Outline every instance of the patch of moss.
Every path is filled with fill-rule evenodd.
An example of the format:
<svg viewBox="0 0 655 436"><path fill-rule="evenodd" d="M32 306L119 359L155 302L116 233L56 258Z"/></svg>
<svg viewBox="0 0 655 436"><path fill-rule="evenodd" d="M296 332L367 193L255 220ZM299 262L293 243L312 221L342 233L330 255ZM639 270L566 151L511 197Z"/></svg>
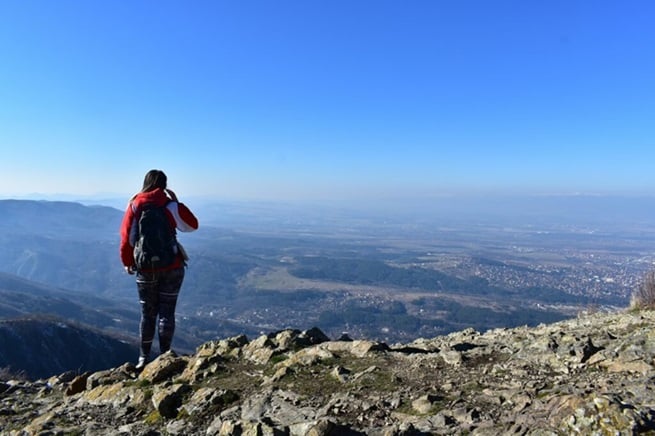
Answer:
<svg viewBox="0 0 655 436"><path fill-rule="evenodd" d="M143 389L144 399L145 400L147 401L151 399L153 395L153 388L150 386L147 387Z"/></svg>
<svg viewBox="0 0 655 436"><path fill-rule="evenodd" d="M147 387L152 386L152 382L150 380L146 379L141 379L143 380L139 380L136 382L136 386L143 388Z"/></svg>
<svg viewBox="0 0 655 436"><path fill-rule="evenodd" d="M285 354L276 354L278 355L274 355L270 358L268 363L272 365L279 363L288 359L288 356Z"/></svg>
<svg viewBox="0 0 655 436"><path fill-rule="evenodd" d="M225 371L215 374L211 379L207 379L204 385L206 386L235 391L241 393L245 393L244 397L250 392L255 391L261 382L261 378L257 374L263 375L264 367L260 365L256 365L250 362L240 361L234 361L226 365Z"/></svg>
<svg viewBox="0 0 655 436"><path fill-rule="evenodd" d="M413 408L412 403L404 402L394 411L401 414L421 417L434 415L446 408L446 403L445 399L434 403L430 409L426 413L422 413Z"/></svg>
<svg viewBox="0 0 655 436"><path fill-rule="evenodd" d="M160 424L163 420L162 416L160 414L157 410L154 410L144 418L144 423L147 425L151 425L149 426Z"/></svg>
<svg viewBox="0 0 655 436"><path fill-rule="evenodd" d="M228 405L235 402L239 400L239 395L233 391L229 390L226 390L224 394L221 397L221 401L223 405Z"/></svg>
<svg viewBox="0 0 655 436"><path fill-rule="evenodd" d="M479 381L470 381L461 386L461 389L463 393L471 393L480 392L483 388L484 387L477 382Z"/></svg>
<svg viewBox="0 0 655 436"><path fill-rule="evenodd" d="M313 371L306 367L297 367L292 374L282 379L278 384L284 388L292 388L294 392L304 396L312 397L323 396L327 396L343 390L343 384L331 376L327 370L323 371Z"/></svg>
<svg viewBox="0 0 655 436"><path fill-rule="evenodd" d="M353 382L364 389L377 392L392 392L397 390L396 382L397 378L388 372L380 369L364 375Z"/></svg>
<svg viewBox="0 0 655 436"><path fill-rule="evenodd" d="M400 403L400 405L394 412L405 415L419 416L420 414L412 407L411 403L404 401Z"/></svg>
<svg viewBox="0 0 655 436"><path fill-rule="evenodd" d="M177 415L176 418L177 419L179 420L188 418L190 416L187 410L183 407L182 406L179 410Z"/></svg>

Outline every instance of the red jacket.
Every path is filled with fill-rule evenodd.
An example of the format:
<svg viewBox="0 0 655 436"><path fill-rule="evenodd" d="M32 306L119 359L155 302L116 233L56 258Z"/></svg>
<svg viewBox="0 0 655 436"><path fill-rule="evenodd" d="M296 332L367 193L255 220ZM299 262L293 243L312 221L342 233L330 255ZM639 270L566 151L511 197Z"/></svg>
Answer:
<svg viewBox="0 0 655 436"><path fill-rule="evenodd" d="M130 201L125 212L120 229L120 255L123 266L130 267L134 265L134 256L133 252L138 230L138 220L140 216L141 208L145 203L153 203L158 206L162 206L166 205L166 208L171 227L183 232L191 232L197 230L198 226L198 220L188 208L182 203L178 202L174 193L169 190L165 191L159 188L152 191L136 194ZM172 269L177 268L183 265L183 261L181 253L174 263L163 269Z"/></svg>

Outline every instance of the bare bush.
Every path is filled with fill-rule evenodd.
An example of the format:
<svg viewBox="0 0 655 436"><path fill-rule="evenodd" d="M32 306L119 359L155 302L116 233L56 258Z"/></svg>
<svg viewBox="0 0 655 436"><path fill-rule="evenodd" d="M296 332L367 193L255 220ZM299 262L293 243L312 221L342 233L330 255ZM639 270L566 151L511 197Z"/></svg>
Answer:
<svg viewBox="0 0 655 436"><path fill-rule="evenodd" d="M655 270L651 270L645 274L639 287L633 296L632 303L632 307L640 309L655 309Z"/></svg>
<svg viewBox="0 0 655 436"><path fill-rule="evenodd" d="M6 381L13 380L26 381L27 377L23 371L17 371L19 372L14 371L9 367L2 367L0 370L0 381Z"/></svg>

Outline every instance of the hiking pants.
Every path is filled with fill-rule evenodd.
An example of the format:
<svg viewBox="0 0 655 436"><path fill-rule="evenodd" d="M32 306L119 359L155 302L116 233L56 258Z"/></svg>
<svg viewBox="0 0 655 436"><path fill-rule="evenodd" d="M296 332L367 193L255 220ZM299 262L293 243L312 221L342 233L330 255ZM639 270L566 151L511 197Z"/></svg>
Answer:
<svg viewBox="0 0 655 436"><path fill-rule="evenodd" d="M141 340L140 349L140 356L147 358L150 353L155 331L156 321L159 316L158 336L160 348L160 352L164 353L170 349L175 329L175 310L178 296L183 280L185 271L183 266L177 269L152 272L137 272L136 280L141 308L140 335Z"/></svg>

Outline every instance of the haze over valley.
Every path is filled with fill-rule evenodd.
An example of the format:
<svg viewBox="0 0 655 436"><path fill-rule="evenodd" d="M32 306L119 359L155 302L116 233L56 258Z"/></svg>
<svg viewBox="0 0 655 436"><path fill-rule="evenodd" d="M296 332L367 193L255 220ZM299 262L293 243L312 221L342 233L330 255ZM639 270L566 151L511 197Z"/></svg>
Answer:
<svg viewBox="0 0 655 436"><path fill-rule="evenodd" d="M304 330L316 326L334 339L342 335L395 342L435 336L470 327L479 330L537 324L572 317L581 311L625 308L642 277L655 261L655 227L648 220L655 212L650 198L592 197L549 197L545 198L441 199L426 204L398 203L397 208L299 204L221 202L190 204L197 212L201 225L199 232L178 235L191 257L179 302L174 348L185 353L207 340L243 334L251 337L287 328ZM0 209L1 250L0 255L0 315L4 320L49 315L72 321L125 338L137 338L139 310L133 276L125 275L118 257L118 229L123 211L111 207L67 202L19 200L1 200Z"/></svg>

